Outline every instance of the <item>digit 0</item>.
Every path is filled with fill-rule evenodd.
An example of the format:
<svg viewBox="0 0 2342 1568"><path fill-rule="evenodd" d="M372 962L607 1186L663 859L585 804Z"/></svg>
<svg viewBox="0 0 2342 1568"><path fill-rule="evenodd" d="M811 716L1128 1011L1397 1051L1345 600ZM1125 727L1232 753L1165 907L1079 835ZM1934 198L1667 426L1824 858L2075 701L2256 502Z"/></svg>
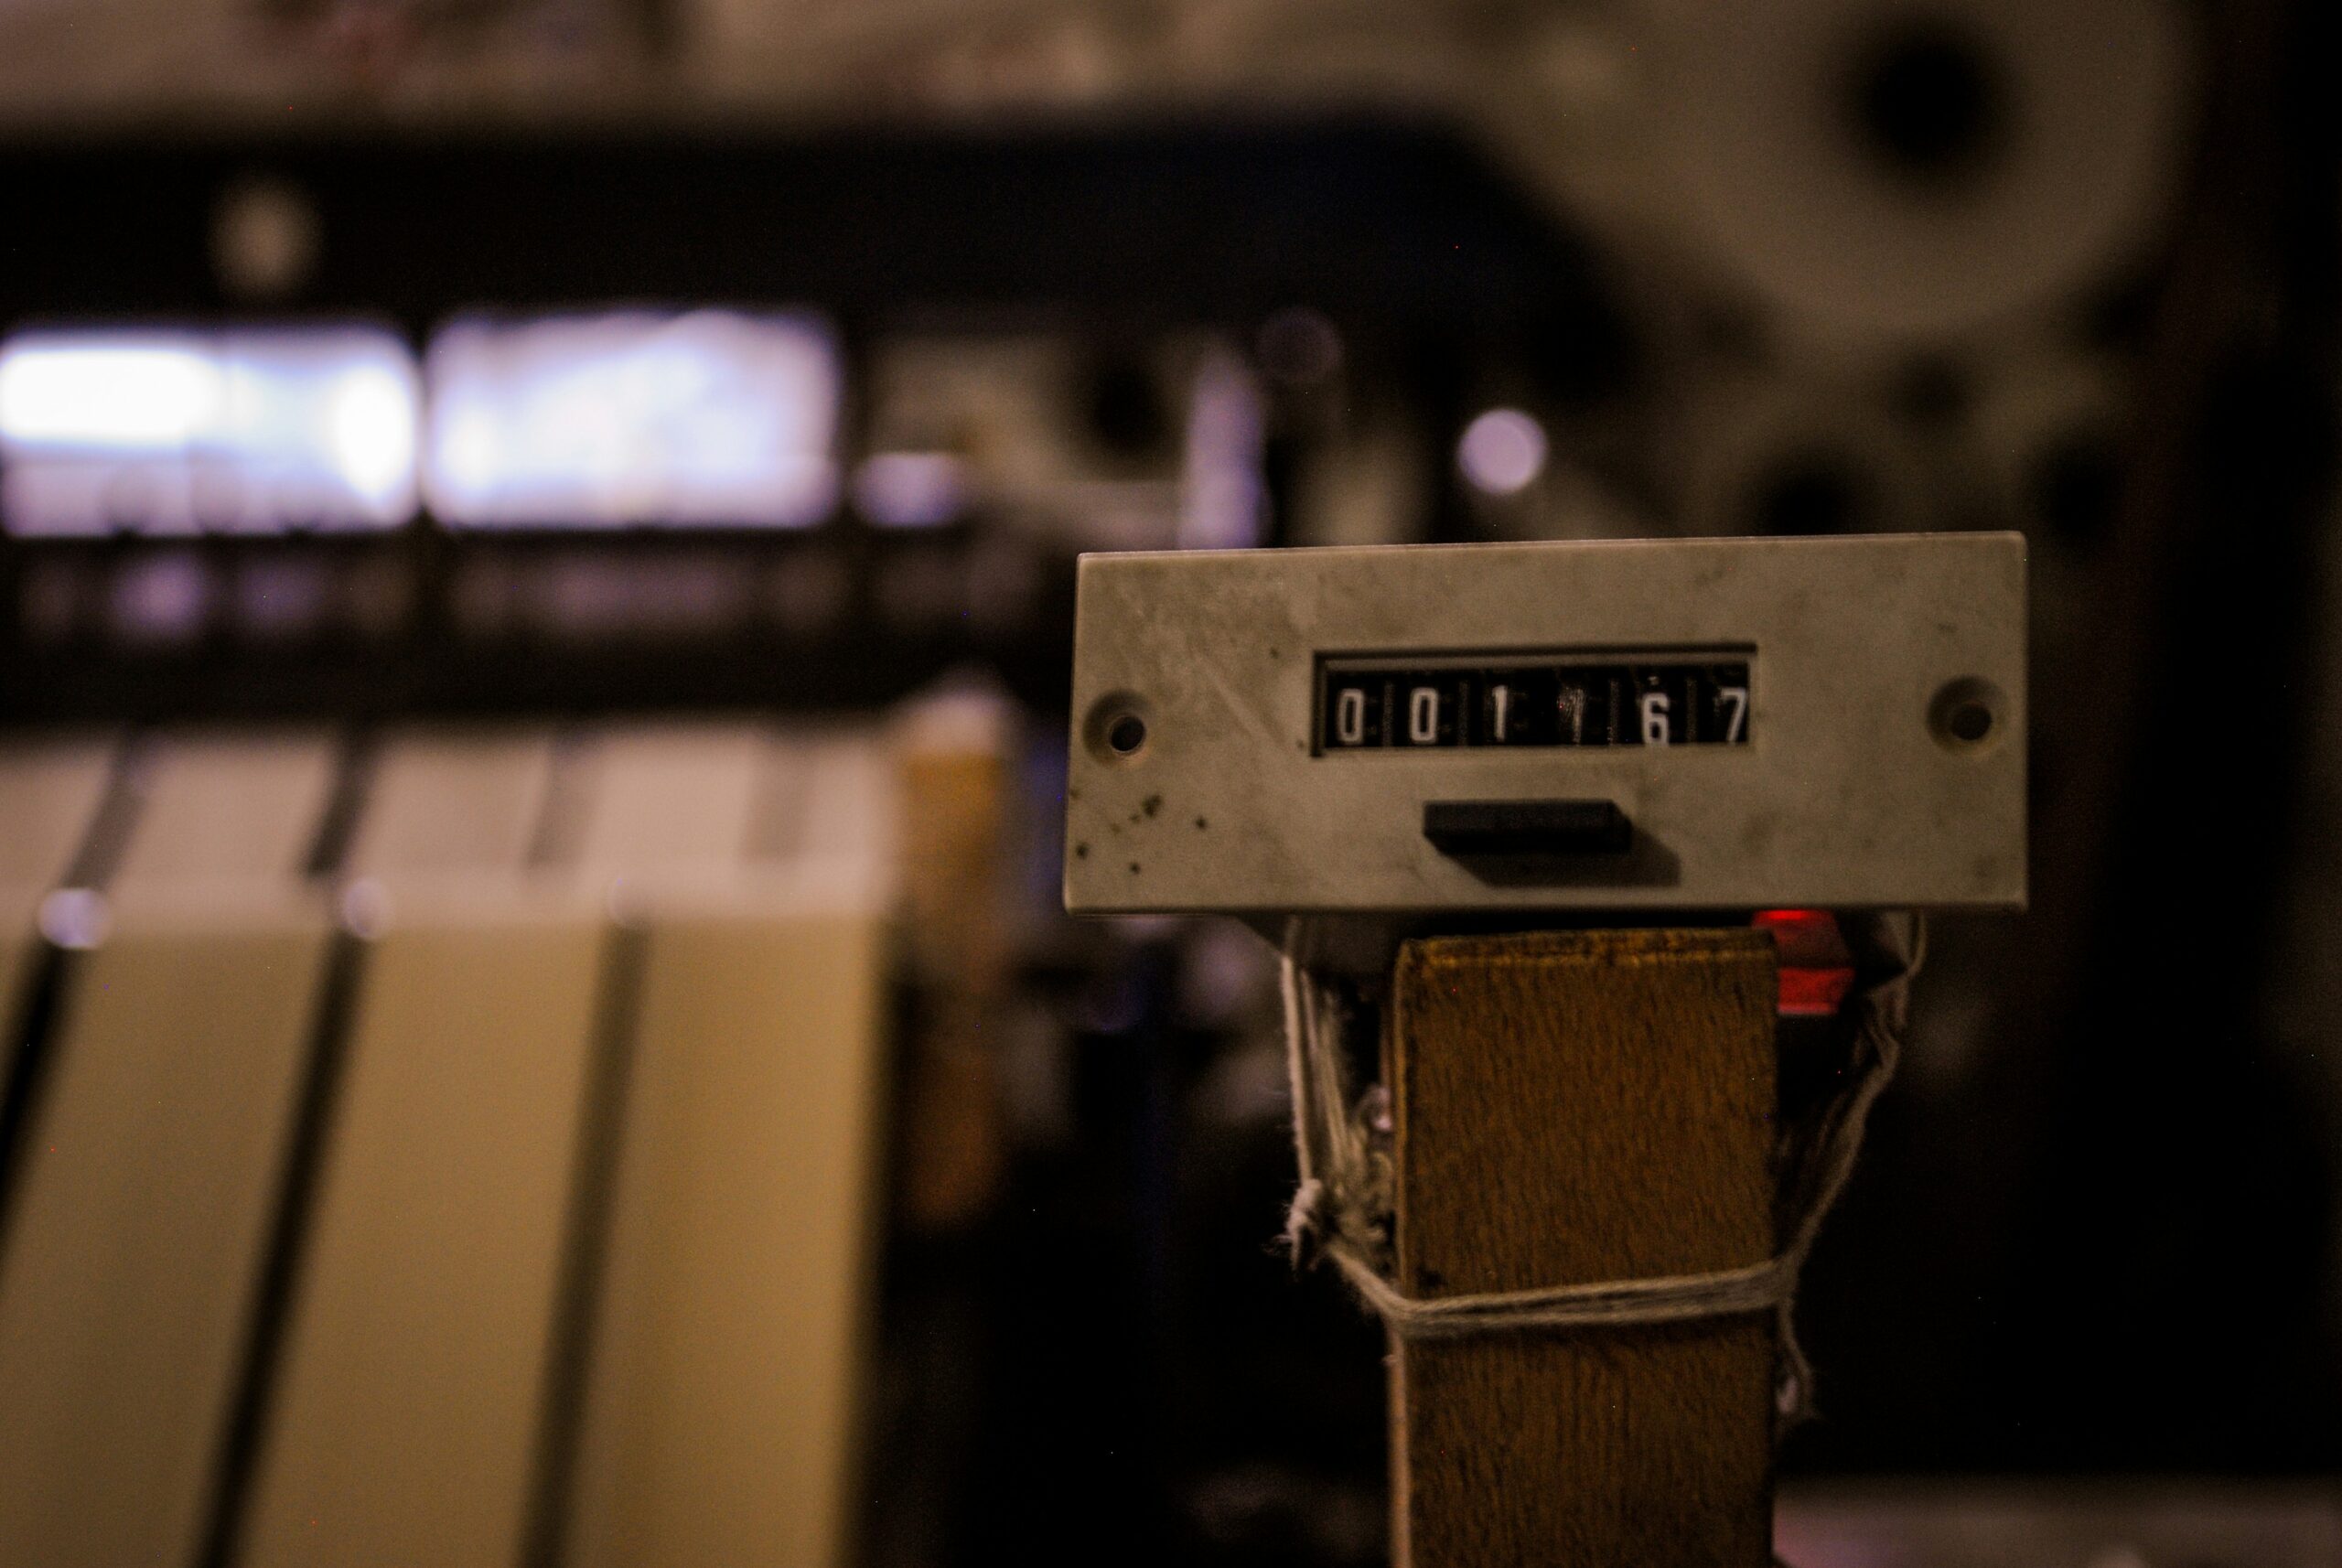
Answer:
<svg viewBox="0 0 2342 1568"><path fill-rule="evenodd" d="M1434 687L1416 687L1411 691L1409 711L1409 739L1416 745L1429 745L1436 742L1438 728L1438 693Z"/></svg>

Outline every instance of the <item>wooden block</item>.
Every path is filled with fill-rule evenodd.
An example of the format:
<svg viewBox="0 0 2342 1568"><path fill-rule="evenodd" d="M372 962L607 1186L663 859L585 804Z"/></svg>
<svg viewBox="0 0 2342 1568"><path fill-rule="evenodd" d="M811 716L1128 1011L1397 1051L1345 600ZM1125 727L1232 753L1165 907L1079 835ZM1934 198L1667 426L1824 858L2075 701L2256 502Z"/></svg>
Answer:
<svg viewBox="0 0 2342 1568"><path fill-rule="evenodd" d="M1397 963L1388 1063L1396 1136L1397 1268L1401 1289L1417 1296L1507 1291L1728 1269L1762 1262L1772 1252L1775 959L1768 940L1748 930L1648 930L1445 939L1407 943ZM1768 1316L1755 1316L1676 1325L1526 1332L1397 1345L1393 1378L1395 1559L1404 1568L1757 1567L1769 1562L1774 1328Z"/></svg>
<svg viewBox="0 0 2342 1568"><path fill-rule="evenodd" d="M31 1123L0 1279L0 1560L50 1568L195 1568L234 1403L296 1110L306 1080L329 935L321 908L285 893L241 908L207 897L199 912L153 915L133 898L118 905L113 936L72 968L45 1097Z"/></svg>
<svg viewBox="0 0 2342 1568"><path fill-rule="evenodd" d="M871 1185L878 1081L883 926L875 908L825 911L781 906L653 918L648 936L607 1268L600 1296L565 1563L575 1568L825 1568L846 1562L847 1508L874 1221Z"/></svg>
<svg viewBox="0 0 2342 1568"><path fill-rule="evenodd" d="M981 993L998 991L1006 957L1004 865L1012 787L1006 714L999 703L971 694L939 698L915 707L900 723L899 759L906 927L913 956L927 974L952 989Z"/></svg>
<svg viewBox="0 0 2342 1568"><path fill-rule="evenodd" d="M368 954L299 1286L291 1307L271 1412L242 1527L239 1568L510 1568L526 1533L606 938L595 908L572 899L533 906L510 890L472 908L440 907L393 889L398 921Z"/></svg>
<svg viewBox="0 0 2342 1568"><path fill-rule="evenodd" d="M1005 865L1013 795L1008 714L998 698L974 692L942 694L911 705L897 720L905 952L920 988L915 1031L905 1048L896 1180L899 1213L908 1231L936 1234L973 1224L997 1202L1008 1167L1008 1128L996 1043L1011 952Z"/></svg>

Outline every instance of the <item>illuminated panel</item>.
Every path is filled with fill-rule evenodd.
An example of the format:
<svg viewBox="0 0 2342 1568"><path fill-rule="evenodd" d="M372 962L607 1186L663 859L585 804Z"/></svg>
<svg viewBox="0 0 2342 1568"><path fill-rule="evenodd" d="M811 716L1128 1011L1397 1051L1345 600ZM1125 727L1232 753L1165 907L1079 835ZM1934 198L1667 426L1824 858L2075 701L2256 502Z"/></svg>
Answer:
<svg viewBox="0 0 2342 1568"><path fill-rule="evenodd" d="M512 322L482 318L454 322L435 338L425 360L430 399L424 486L433 513L448 525L489 528L651 525L794 527L818 522L831 511L839 482L833 453L841 374L829 335L804 317L701 310L682 314L630 312Z"/></svg>
<svg viewBox="0 0 2342 1568"><path fill-rule="evenodd" d="M12 534L69 537L124 531L157 534L392 528L414 514L420 388L412 356L398 337L371 328L228 329L27 329L0 343L0 516Z"/></svg>

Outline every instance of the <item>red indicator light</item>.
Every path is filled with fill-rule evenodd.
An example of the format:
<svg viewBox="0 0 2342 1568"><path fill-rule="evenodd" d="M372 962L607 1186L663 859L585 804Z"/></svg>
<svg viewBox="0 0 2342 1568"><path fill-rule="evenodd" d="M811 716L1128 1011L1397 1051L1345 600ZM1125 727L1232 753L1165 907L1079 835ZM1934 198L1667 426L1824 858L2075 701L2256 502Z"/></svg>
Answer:
<svg viewBox="0 0 2342 1568"><path fill-rule="evenodd" d="M1778 1015L1785 1016L1828 1016L1836 1013L1853 982L1853 958L1832 914L1822 910L1767 910L1756 913L1752 926L1773 936L1778 954Z"/></svg>

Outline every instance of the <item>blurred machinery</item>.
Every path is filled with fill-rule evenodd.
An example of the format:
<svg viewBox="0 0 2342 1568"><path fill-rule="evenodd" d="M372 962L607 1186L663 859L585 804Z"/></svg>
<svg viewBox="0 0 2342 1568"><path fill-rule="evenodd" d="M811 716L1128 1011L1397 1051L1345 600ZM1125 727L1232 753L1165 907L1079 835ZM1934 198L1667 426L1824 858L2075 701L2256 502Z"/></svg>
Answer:
<svg viewBox="0 0 2342 1568"><path fill-rule="evenodd" d="M1908 1473L2328 1475L2342 1459L2336 993L2322 733L2336 362L2332 21L2307 3L1782 0L1730 12L1662 0L921 5L735 0L22 0L0 9L0 939L12 989L0 1163L0 1407L55 1412L1 1431L0 1549L107 1563L303 1562L308 1529L443 1561L822 1563L846 1537L875 1564L1087 1561L1370 1563L1382 1551L1373 1329L1265 1253L1287 1176L1272 978L1247 935L1202 921L1076 930L1050 918L1073 554L1084 549L2019 527L2033 545L2035 912L2021 924L1940 929L1911 1068L1809 1276L1824 1415L1785 1456L1819 1488L1783 1535L1816 1568L1927 1530L1848 1478ZM2178 1525L2042 1527L2040 1563L2330 1561L2332 1511L2287 1491L2293 1534Z"/></svg>
<svg viewBox="0 0 2342 1568"><path fill-rule="evenodd" d="M12 1410L0 1530L11 1560L56 1562L573 1561L826 1561L843 1540L855 1348L867 1309L870 1141L878 1106L884 914L896 859L884 753L867 737L701 725L595 732L401 733L354 757L320 733L157 735L103 752L86 744L12 753L5 777L13 812L73 886L39 901L40 957L16 964L11 1010L36 1018L9 1058L6 1268L0 1275L0 1382Z"/></svg>

